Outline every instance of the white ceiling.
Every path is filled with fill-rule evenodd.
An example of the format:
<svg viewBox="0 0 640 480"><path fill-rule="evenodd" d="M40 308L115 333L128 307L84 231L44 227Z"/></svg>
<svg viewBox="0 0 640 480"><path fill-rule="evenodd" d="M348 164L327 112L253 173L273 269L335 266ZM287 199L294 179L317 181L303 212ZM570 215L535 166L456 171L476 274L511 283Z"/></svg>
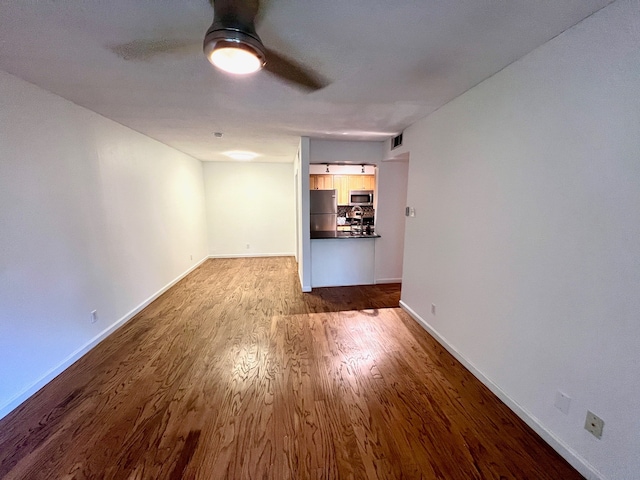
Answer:
<svg viewBox="0 0 640 480"><path fill-rule="evenodd" d="M263 16L257 30L266 46L309 65L333 82L326 88L309 95L262 72L250 77L231 77L215 70L202 55L202 39L213 18L212 10L207 0L0 0L0 68L201 160L229 160L220 153L229 150L251 150L261 154L257 161L292 162L301 135L347 140L385 140L611 2L606 0L269 0L263 4ZM184 47L133 61L121 58L112 49L132 41L184 43ZM223 139L214 138L213 132L224 132Z"/></svg>

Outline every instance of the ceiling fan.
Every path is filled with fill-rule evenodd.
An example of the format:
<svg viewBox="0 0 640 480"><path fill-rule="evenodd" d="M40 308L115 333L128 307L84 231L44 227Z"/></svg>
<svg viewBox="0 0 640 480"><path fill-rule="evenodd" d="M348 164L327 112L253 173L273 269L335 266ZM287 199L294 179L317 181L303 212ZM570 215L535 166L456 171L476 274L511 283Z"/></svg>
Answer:
<svg viewBox="0 0 640 480"><path fill-rule="evenodd" d="M248 74L263 69L280 79L306 91L315 91L325 87L329 84L321 75L300 63L264 46L255 28L255 22L260 12L260 0L208 0L215 11L213 22L205 34L203 45L204 54L209 61L218 68L234 74ZM191 45L182 41L163 39L161 40L139 40L112 47L113 51L125 60L135 60L146 59L157 54L174 52Z"/></svg>

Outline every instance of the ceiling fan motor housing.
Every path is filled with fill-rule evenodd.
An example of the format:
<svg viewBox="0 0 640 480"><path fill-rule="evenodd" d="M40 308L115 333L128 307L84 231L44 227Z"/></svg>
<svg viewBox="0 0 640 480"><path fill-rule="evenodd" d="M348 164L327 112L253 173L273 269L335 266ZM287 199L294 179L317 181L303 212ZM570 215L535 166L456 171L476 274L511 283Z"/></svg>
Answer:
<svg viewBox="0 0 640 480"><path fill-rule="evenodd" d="M265 48L253 25L244 25L233 18L227 19L223 18L219 20L215 19L205 36L203 46L205 55L210 58L214 50L225 47L246 49L253 53L259 60L263 67L266 63L266 53Z"/></svg>

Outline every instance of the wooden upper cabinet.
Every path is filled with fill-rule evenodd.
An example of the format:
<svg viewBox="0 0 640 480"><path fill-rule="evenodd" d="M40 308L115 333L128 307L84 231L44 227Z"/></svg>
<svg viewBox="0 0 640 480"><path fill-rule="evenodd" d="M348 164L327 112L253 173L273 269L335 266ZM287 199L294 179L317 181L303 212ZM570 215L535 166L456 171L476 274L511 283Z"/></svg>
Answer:
<svg viewBox="0 0 640 480"><path fill-rule="evenodd" d="M375 175L342 175L320 174L310 174L310 189L315 190L327 190L336 189L336 195L337 205L349 205L349 190L375 190Z"/></svg>
<svg viewBox="0 0 640 480"><path fill-rule="evenodd" d="M365 185L367 190L375 190L376 184L375 179L375 175L366 175L365 178Z"/></svg>
<svg viewBox="0 0 640 480"><path fill-rule="evenodd" d="M334 188L336 189L337 201L337 205L349 205L349 175L334 175Z"/></svg>
<svg viewBox="0 0 640 480"><path fill-rule="evenodd" d="M333 175L319 175L318 182L318 189L320 189L329 190L334 188L333 181Z"/></svg>
<svg viewBox="0 0 640 480"><path fill-rule="evenodd" d="M320 174L311 174L310 177L310 189L325 190L329 190L334 189L333 183L333 175L328 174L324 175Z"/></svg>
<svg viewBox="0 0 640 480"><path fill-rule="evenodd" d="M349 175L349 190L375 190L375 175Z"/></svg>

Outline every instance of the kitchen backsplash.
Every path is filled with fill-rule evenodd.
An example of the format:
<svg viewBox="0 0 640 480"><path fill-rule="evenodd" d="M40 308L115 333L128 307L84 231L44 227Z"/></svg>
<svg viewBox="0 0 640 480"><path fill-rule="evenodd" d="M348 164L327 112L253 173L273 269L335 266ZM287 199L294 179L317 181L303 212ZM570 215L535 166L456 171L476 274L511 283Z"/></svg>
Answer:
<svg viewBox="0 0 640 480"><path fill-rule="evenodd" d="M351 211L353 207L349 206L338 206L337 209L337 216L340 217L346 217L347 213L351 212ZM365 206L361 207L363 211L363 214L368 216L370 215L374 215L375 213L374 208L370 206Z"/></svg>

